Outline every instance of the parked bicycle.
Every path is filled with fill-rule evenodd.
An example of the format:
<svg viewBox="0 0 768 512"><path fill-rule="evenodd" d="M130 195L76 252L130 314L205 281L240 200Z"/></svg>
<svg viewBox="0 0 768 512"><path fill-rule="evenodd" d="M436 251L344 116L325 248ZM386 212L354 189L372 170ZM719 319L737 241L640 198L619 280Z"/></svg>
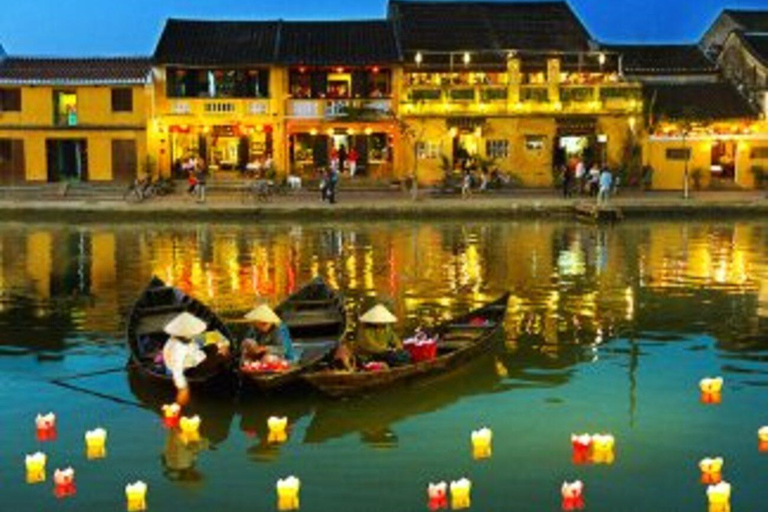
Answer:
<svg viewBox="0 0 768 512"><path fill-rule="evenodd" d="M243 204L259 201L266 202L270 201L275 196L285 196L290 192L290 188L285 181L276 185L272 180L260 179L256 179L246 184L242 189L241 200Z"/></svg>
<svg viewBox="0 0 768 512"><path fill-rule="evenodd" d="M123 197L128 202L140 202L158 196L165 196L170 194L174 191L175 185L172 179L161 178L153 182L150 177L141 179L136 178L126 190Z"/></svg>

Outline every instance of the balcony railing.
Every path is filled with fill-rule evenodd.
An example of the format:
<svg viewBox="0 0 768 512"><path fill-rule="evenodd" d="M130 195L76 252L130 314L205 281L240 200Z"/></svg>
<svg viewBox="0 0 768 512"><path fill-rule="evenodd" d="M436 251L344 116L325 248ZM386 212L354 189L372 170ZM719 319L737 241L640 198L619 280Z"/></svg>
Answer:
<svg viewBox="0 0 768 512"><path fill-rule="evenodd" d="M291 118L312 119L363 118L373 120L379 118L386 117L392 108L391 100L386 99L287 99L286 116Z"/></svg>
<svg viewBox="0 0 768 512"><path fill-rule="evenodd" d="M239 99L235 100L215 99L174 99L169 101L169 110L168 114L183 116L248 116L268 115L270 111L268 99Z"/></svg>

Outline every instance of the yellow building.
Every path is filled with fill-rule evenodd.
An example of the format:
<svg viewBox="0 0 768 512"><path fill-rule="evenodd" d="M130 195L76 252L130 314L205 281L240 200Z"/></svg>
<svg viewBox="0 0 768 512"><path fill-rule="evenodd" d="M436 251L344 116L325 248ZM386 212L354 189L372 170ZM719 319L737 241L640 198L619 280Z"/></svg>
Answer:
<svg viewBox="0 0 768 512"><path fill-rule="evenodd" d="M152 103L148 60L135 58L89 59L0 57L0 170L0 180L7 184L21 184L29 182L120 182L134 179L139 171L147 169L146 131L148 112Z"/></svg>

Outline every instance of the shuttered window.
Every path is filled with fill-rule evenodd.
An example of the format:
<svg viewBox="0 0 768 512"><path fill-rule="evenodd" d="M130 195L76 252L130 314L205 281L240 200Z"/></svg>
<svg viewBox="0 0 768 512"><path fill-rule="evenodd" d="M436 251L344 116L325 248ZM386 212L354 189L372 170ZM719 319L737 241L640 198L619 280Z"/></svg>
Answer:
<svg viewBox="0 0 768 512"><path fill-rule="evenodd" d="M25 175L24 142L20 139L0 139L0 182L7 184L24 181Z"/></svg>
<svg viewBox="0 0 768 512"><path fill-rule="evenodd" d="M112 112L133 112L133 90L130 88L114 88L112 91Z"/></svg>
<svg viewBox="0 0 768 512"><path fill-rule="evenodd" d="M17 88L0 88L0 112L21 112L21 89Z"/></svg>
<svg viewBox="0 0 768 512"><path fill-rule="evenodd" d="M113 180L120 182L130 182L137 177L137 158L136 141L131 139L116 139L112 141L112 158Z"/></svg>

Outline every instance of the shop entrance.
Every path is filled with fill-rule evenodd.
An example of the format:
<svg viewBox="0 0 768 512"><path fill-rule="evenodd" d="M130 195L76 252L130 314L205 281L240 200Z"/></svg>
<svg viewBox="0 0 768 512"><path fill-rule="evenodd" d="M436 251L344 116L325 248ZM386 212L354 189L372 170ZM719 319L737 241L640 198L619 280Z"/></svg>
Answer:
<svg viewBox="0 0 768 512"><path fill-rule="evenodd" d="M736 172L736 161L737 143L732 140L727 141L723 140L719 140L712 144L711 155L711 174L713 178L728 181L734 181Z"/></svg>
<svg viewBox="0 0 768 512"><path fill-rule="evenodd" d="M49 182L74 182L87 181L88 175L87 141L84 139L47 139L46 144L47 168L47 176Z"/></svg>
<svg viewBox="0 0 768 512"><path fill-rule="evenodd" d="M481 141L481 137L474 131L461 131L453 139L453 144L452 159L454 169L464 169L468 167L473 159L478 158Z"/></svg>

